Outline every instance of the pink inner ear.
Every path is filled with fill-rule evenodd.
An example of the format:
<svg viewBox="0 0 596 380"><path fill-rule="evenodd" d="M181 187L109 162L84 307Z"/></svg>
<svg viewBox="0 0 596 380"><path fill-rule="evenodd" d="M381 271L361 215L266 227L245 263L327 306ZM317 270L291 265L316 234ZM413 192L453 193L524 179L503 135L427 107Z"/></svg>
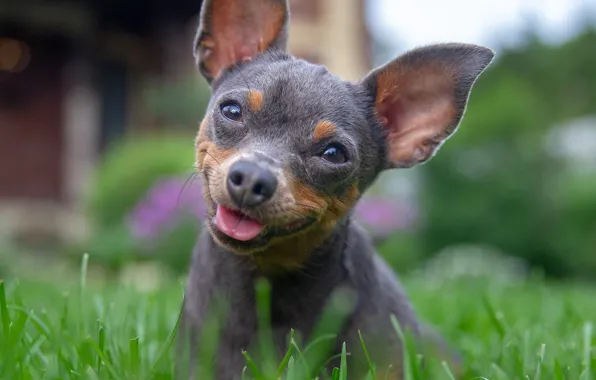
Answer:
<svg viewBox="0 0 596 380"><path fill-rule="evenodd" d="M396 167L408 167L429 159L440 144L451 132L457 117L457 111L454 101L454 83L452 71L443 66L401 67L388 67L386 72L380 73L377 79L377 103L376 107L379 120L383 127L387 129L389 149L389 159Z"/></svg>
<svg viewBox="0 0 596 380"><path fill-rule="evenodd" d="M202 45L211 51L205 56L204 65L215 79L224 69L240 61L247 61L264 51L274 42L283 26L285 18L285 9L282 2L267 0L259 0L243 1L240 5L238 0L213 0L211 7L210 28L208 35Z"/></svg>

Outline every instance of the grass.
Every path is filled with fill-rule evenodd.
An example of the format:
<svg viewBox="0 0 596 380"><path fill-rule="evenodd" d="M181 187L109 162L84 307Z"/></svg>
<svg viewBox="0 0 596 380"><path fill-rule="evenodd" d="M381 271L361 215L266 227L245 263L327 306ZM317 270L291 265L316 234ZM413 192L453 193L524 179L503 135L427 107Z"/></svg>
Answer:
<svg viewBox="0 0 596 380"><path fill-rule="evenodd" d="M86 260L84 260L79 284L49 283L30 280L0 281L0 379L174 379L174 354L171 348L182 294L182 284L174 283L157 291L141 292L115 285L92 286L86 283ZM420 316L432 323L463 354L465 371L463 379L513 380L566 379L590 380L596 378L596 340L592 325L596 319L596 289L578 284L550 284L538 279L515 283L507 283L482 279L464 279L435 282L414 277L403 280ZM306 379L304 366L312 357L314 343L303 347L293 340L289 352L275 363L252 361L252 352L246 352L247 366L243 374L246 379L272 380L280 377L287 380ZM415 352L408 351L408 379L454 379L451 369L438 359L428 358L424 368ZM339 367L330 374L330 379L351 379L345 359L351 348L344 345ZM375 368L373 356L370 360L371 368L382 378L385 369ZM258 301L265 310L269 302L259 296ZM263 324L268 322L265 313L260 320Z"/></svg>

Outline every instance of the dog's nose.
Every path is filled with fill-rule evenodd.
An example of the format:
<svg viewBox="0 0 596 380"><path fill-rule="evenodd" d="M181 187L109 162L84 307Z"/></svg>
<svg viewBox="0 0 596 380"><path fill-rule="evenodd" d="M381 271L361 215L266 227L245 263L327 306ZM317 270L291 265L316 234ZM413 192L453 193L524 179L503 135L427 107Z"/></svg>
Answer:
<svg viewBox="0 0 596 380"><path fill-rule="evenodd" d="M232 199L238 207L245 208L253 208L263 203L272 197L277 187L277 179L270 171L256 164L249 161L238 161L232 165L227 177L227 189Z"/></svg>

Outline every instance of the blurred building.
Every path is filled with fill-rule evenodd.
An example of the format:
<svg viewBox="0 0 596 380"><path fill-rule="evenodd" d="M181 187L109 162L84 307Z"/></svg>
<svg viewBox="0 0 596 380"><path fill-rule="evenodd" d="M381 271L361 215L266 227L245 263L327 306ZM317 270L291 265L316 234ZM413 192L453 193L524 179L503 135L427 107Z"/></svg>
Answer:
<svg viewBox="0 0 596 380"><path fill-rule="evenodd" d="M357 80L371 68L372 61L371 50L371 38L366 25L365 16L366 0L291 0L292 22L290 33L290 48L294 54L310 61L324 64L329 67L330 71L347 80Z"/></svg>
<svg viewBox="0 0 596 380"><path fill-rule="evenodd" d="M83 199L90 174L101 153L110 142L126 133L167 127L139 100L146 83L179 80L189 75L196 75L191 52L200 0L174 0L166 2L158 0L63 0L59 1L21 0L17 1L0 1L0 231L19 238L46 238L68 240L84 235L87 229L83 209ZM332 72L346 79L357 79L370 68L369 38L364 19L365 0L292 0L291 51L300 57L329 66Z"/></svg>

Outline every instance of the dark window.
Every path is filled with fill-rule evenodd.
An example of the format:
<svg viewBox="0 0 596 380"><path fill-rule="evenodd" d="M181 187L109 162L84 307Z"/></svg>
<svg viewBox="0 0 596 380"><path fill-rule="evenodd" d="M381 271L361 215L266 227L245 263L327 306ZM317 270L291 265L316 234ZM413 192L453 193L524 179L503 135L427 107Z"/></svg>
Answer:
<svg viewBox="0 0 596 380"><path fill-rule="evenodd" d="M115 62L103 62L99 70L100 79L99 84L101 89L102 105L101 140L101 149L105 149L112 142L123 136L126 128L127 90L128 73L126 67L123 63Z"/></svg>

